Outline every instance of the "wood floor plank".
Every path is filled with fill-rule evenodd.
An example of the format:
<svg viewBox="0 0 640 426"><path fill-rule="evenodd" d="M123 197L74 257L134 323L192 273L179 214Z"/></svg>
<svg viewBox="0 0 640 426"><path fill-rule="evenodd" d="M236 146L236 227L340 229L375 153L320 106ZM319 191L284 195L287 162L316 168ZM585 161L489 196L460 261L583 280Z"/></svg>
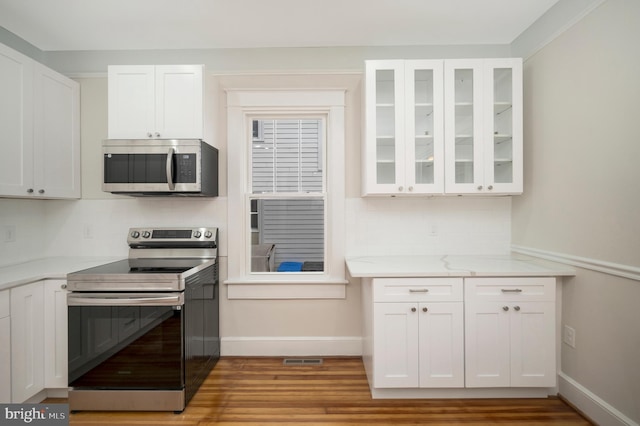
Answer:
<svg viewBox="0 0 640 426"><path fill-rule="evenodd" d="M372 399L361 359L356 357L324 358L322 365L306 365L284 366L281 358L222 358L182 414L155 412L79 412L70 414L70 424L81 426L127 425L136 426L208 426L273 426L280 425L329 426L333 425L348 426L448 425L499 425L538 426L547 424L584 426L592 424L558 398L523 399Z"/></svg>

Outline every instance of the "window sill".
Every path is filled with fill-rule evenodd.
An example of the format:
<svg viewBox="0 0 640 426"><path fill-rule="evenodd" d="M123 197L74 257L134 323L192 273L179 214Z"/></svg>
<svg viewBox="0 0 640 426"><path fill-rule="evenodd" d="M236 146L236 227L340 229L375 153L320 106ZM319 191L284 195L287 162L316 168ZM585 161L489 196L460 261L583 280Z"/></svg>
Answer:
<svg viewBox="0 0 640 426"><path fill-rule="evenodd" d="M287 282L271 280L228 280L223 283L227 285L227 298L230 299L338 299L346 299L346 287L348 281L339 279L337 280L324 280Z"/></svg>

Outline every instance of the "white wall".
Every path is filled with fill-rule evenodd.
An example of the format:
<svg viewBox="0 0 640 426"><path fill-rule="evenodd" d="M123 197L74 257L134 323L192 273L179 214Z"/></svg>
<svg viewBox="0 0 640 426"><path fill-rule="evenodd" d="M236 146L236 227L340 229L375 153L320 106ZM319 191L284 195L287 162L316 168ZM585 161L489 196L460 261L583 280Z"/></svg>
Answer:
<svg viewBox="0 0 640 426"><path fill-rule="evenodd" d="M36 200L0 199L0 267L7 265L19 263L44 256L46 248L40 243L41 235L46 234L45 213L46 201ZM13 241L7 241L7 233L9 228L13 230Z"/></svg>
<svg viewBox="0 0 640 426"><path fill-rule="evenodd" d="M608 0L581 21L525 62L525 188L523 197L513 198L513 244L588 267L615 269L633 279L578 268L578 275L563 286L562 322L576 329L576 348L562 344L562 371L561 392L603 424L640 423L640 376L638 368L640 357L640 311L637 306L640 298L640 191L638 187L640 180L640 145L637 130L637 118L640 114L640 58L638 47L640 36L640 3L635 0Z"/></svg>

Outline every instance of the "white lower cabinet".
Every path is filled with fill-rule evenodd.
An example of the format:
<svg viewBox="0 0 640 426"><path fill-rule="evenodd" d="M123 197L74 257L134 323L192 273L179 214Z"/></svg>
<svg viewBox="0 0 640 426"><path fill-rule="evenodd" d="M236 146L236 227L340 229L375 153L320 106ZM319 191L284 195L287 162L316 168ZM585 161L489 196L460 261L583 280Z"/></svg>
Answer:
<svg viewBox="0 0 640 426"><path fill-rule="evenodd" d="M555 278L465 278L465 341L466 387L552 387L556 385Z"/></svg>
<svg viewBox="0 0 640 426"><path fill-rule="evenodd" d="M11 403L11 346L5 343L10 341L11 334L10 311L10 294L9 290L0 291L0 342L6 342L0 346L0 403Z"/></svg>
<svg viewBox="0 0 640 426"><path fill-rule="evenodd" d="M364 278L362 287L363 335L363 359L373 396L400 396L437 397L438 394L426 393L448 388L447 395L481 397L492 388L504 388L500 395L509 396L512 388L530 388L517 395L541 396L547 390L556 386L556 281L555 277L443 278ZM405 393L413 388L413 394Z"/></svg>
<svg viewBox="0 0 640 426"><path fill-rule="evenodd" d="M34 283L12 288L10 292L11 326L11 397L13 403L22 403L44 389L44 325L45 321L44 312L44 281Z"/></svg>
<svg viewBox="0 0 640 426"><path fill-rule="evenodd" d="M464 387L462 280L445 278L424 279L401 278L397 279L373 279L374 302L373 307L373 376L374 386L379 388L456 387ZM397 299L406 301L396 303Z"/></svg>

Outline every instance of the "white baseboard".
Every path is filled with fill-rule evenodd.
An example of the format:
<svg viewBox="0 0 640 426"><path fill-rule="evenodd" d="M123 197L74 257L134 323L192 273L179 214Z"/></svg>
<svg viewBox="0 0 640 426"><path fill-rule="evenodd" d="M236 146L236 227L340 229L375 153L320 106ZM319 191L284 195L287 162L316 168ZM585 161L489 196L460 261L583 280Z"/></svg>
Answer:
<svg viewBox="0 0 640 426"><path fill-rule="evenodd" d="M362 356L362 338L358 336L334 337L296 336L294 337L222 337L221 342L221 356Z"/></svg>
<svg viewBox="0 0 640 426"><path fill-rule="evenodd" d="M622 413L570 377L560 371L559 376L559 394L597 424L601 426L639 426L639 424L628 418Z"/></svg>

